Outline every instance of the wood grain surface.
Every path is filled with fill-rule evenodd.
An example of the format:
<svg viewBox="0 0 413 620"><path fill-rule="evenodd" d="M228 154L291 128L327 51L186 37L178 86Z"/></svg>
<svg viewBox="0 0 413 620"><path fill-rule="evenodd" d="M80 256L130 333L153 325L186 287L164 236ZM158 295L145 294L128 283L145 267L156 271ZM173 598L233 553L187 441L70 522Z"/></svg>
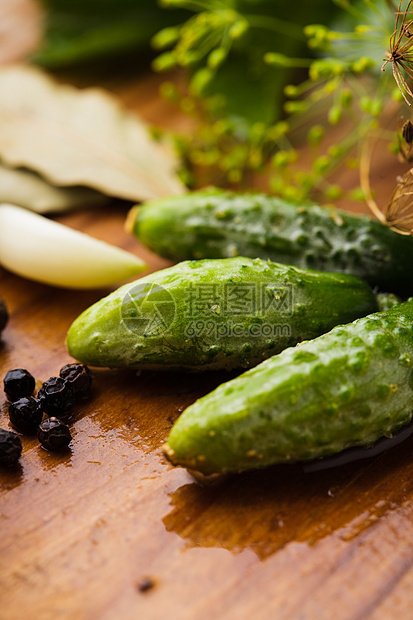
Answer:
<svg viewBox="0 0 413 620"><path fill-rule="evenodd" d="M354 620L411 619L413 604L413 438L373 459L329 470L307 473L299 466L280 467L207 481L194 479L186 470L172 467L162 456L161 448L175 419L185 407L225 379L225 374L192 375L108 370L95 370L92 398L74 410L69 423L74 437L69 451L59 456L44 451L34 437L23 437L23 453L18 468L0 470L0 619L153 620L243 620ZM9 304L10 322L0 343L0 380L9 368L24 367L31 371L39 382L57 374L62 365L71 361L63 344L69 324L80 312L109 291L72 292L35 284L0 270L0 291ZM65 223L139 254L156 270L168 264L141 248L123 229L126 207L113 205L102 210L61 217ZM142 112L148 120L174 124L173 114L156 98L157 80L151 77L137 84L114 87L128 106ZM6 397L0 392L0 427L9 428ZM385 173L376 181L389 188L389 170Z"/></svg>

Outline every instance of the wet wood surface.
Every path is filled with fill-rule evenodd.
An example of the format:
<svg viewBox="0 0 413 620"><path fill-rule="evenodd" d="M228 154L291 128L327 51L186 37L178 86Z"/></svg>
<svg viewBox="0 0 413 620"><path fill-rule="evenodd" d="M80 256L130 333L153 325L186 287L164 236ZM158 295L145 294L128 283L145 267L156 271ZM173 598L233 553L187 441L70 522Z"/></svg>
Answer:
<svg viewBox="0 0 413 620"><path fill-rule="evenodd" d="M224 374L193 375L107 370L95 370L92 399L74 409L70 419L73 441L68 451L60 456L43 450L35 437L22 437L24 450L18 467L0 472L0 620L40 619L113 620L208 620L212 618L230 620L323 620L410 619L413 602L413 438L373 459L329 470L306 473L301 466L277 467L207 482L194 479L186 470L171 467L160 450L175 419L185 407L225 379ZM109 291L75 292L49 288L0 271L0 291L9 305L10 320L0 343L0 380L10 368L25 367L41 382L57 373L62 365L72 360L65 350L65 334L75 316ZM123 230L126 208L113 205L100 211L84 212L60 218L67 224L135 252L149 261L153 270L168 264L143 249ZM166 112L156 95L157 81L151 78L139 87L116 87L129 107L140 110L149 121L164 120ZM7 398L0 392L0 427L9 428ZM385 175L378 174L377 183L386 184Z"/></svg>

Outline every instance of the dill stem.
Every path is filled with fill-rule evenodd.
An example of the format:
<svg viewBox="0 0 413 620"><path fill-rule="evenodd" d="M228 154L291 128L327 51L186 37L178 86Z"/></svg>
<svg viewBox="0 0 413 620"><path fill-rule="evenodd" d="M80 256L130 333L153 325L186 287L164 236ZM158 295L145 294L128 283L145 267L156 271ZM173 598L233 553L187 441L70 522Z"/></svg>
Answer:
<svg viewBox="0 0 413 620"><path fill-rule="evenodd" d="M359 172L360 178L360 185L363 191L366 202L371 211L377 218L380 221L384 224L386 224L386 219L373 197L370 182L370 172L371 154L368 140L366 140L362 147Z"/></svg>
<svg viewBox="0 0 413 620"><path fill-rule="evenodd" d="M267 30L272 30L280 34L287 35L295 39L302 41L306 40L302 27L298 26L294 23L283 20L275 17L267 16L243 14L243 17L248 21L251 26Z"/></svg>

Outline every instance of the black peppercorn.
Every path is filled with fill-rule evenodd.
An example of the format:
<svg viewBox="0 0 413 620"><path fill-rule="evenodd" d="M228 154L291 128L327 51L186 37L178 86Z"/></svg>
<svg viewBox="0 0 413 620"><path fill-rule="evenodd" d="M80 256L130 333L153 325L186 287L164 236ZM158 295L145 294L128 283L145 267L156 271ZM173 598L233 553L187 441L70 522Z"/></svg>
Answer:
<svg viewBox="0 0 413 620"><path fill-rule="evenodd" d="M4 390L10 401L14 401L23 397L27 397L32 395L35 388L35 379L27 370L19 368L8 371L4 379Z"/></svg>
<svg viewBox="0 0 413 620"><path fill-rule="evenodd" d="M92 374L88 367L80 363L74 363L72 364L68 364L62 367L60 371L60 377L67 381L71 385L75 392L76 398L85 399L89 396L92 383Z"/></svg>
<svg viewBox="0 0 413 620"><path fill-rule="evenodd" d="M73 389L70 384L60 377L52 377L44 382L38 394L43 410L48 415L61 415L67 413L73 406L75 399L75 394Z"/></svg>
<svg viewBox="0 0 413 620"><path fill-rule="evenodd" d="M22 432L31 433L35 431L41 422L43 417L42 407L40 401L33 397L24 397L13 402L9 407L9 417L11 422L14 427Z"/></svg>
<svg viewBox="0 0 413 620"><path fill-rule="evenodd" d="M50 451L59 450L66 448L72 439L69 427L55 417L51 417L45 419L40 425L38 431L38 438L43 447Z"/></svg>
<svg viewBox="0 0 413 620"><path fill-rule="evenodd" d="M11 466L15 464L21 456L22 448L22 444L20 438L13 432L2 429L0 429L0 465Z"/></svg>

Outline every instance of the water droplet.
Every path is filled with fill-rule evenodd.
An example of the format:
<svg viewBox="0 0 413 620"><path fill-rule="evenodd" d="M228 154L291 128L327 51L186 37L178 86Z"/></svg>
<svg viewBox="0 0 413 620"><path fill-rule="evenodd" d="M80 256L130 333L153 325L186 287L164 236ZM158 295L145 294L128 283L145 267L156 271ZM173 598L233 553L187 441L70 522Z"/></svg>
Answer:
<svg viewBox="0 0 413 620"><path fill-rule="evenodd" d="M340 400L342 403L346 403L350 402L355 392L354 388L348 387L344 387L340 390L339 395Z"/></svg>
<svg viewBox="0 0 413 620"><path fill-rule="evenodd" d="M318 364L312 367L311 371L311 375L317 377L317 375L323 375L325 371L325 365L321 363Z"/></svg>
<svg viewBox="0 0 413 620"><path fill-rule="evenodd" d="M213 345L209 347L208 352L208 358L211 359L217 355L221 352L221 347L218 345Z"/></svg>
<svg viewBox="0 0 413 620"><path fill-rule="evenodd" d="M244 343L241 348L241 350L243 353L247 353L251 351L252 349L252 347L251 343Z"/></svg>
<svg viewBox="0 0 413 620"><path fill-rule="evenodd" d="M401 338L409 337L410 333L409 329L408 329L404 327L398 327L394 329L393 332L396 336L403 337Z"/></svg>
<svg viewBox="0 0 413 620"><path fill-rule="evenodd" d="M219 315L221 314L221 308L219 304L214 304L210 309L214 314Z"/></svg>
<svg viewBox="0 0 413 620"><path fill-rule="evenodd" d="M408 353L404 353L400 355L398 359L399 364L405 367L410 367L412 364L412 358Z"/></svg>
<svg viewBox="0 0 413 620"><path fill-rule="evenodd" d="M375 318L370 318L365 320L364 325L364 329L367 331L372 331L377 329L380 325L380 320Z"/></svg>
<svg viewBox="0 0 413 620"><path fill-rule="evenodd" d="M303 246L307 245L307 244L309 240L309 235L305 233L299 233L295 238L294 240L297 245Z"/></svg>
<svg viewBox="0 0 413 620"><path fill-rule="evenodd" d="M367 370L369 366L369 356L363 351L359 351L353 356L349 360L348 366L355 374L359 374Z"/></svg>
<svg viewBox="0 0 413 620"><path fill-rule="evenodd" d="M396 344L391 336L383 334L377 334L374 339L374 345L379 348L382 354L386 357L392 357L396 356L398 352L398 348Z"/></svg>
<svg viewBox="0 0 413 620"><path fill-rule="evenodd" d="M301 363L313 361L318 359L318 357L316 354L309 351L305 351L301 350L303 351L298 351L294 356L294 362L297 363Z"/></svg>

